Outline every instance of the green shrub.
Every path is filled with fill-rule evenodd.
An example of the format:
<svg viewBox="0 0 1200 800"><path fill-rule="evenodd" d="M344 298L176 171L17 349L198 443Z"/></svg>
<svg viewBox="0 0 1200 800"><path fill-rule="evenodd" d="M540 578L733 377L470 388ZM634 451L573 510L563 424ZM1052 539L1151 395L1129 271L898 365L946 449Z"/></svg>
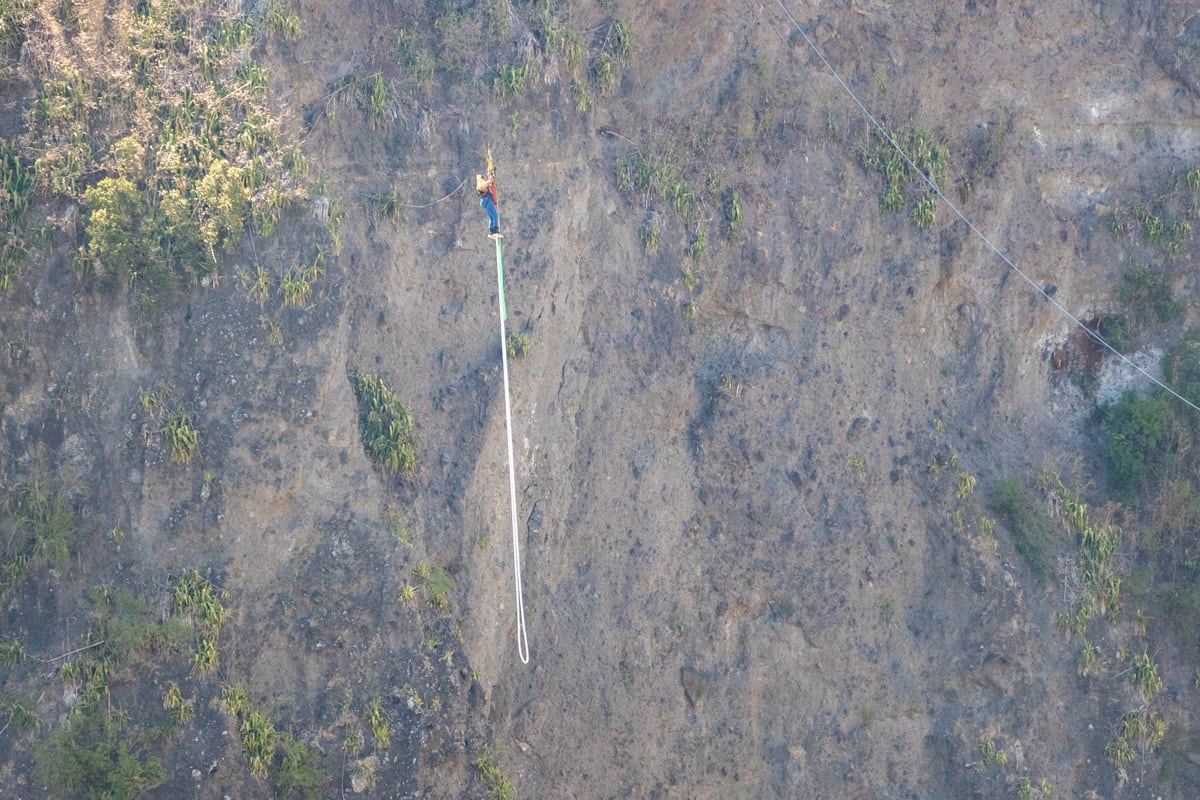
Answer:
<svg viewBox="0 0 1200 800"><path fill-rule="evenodd" d="M412 475L416 467L416 448L413 421L406 407L379 376L353 371L350 377L357 401L358 411L358 425L364 449L369 459L388 474L404 476Z"/></svg>
<svg viewBox="0 0 1200 800"><path fill-rule="evenodd" d="M884 213L896 213L907 207L915 196L922 195L916 202L910 217L919 227L928 228L935 222L935 199L928 191L927 177L940 187L946 186L946 172L949 162L949 150L926 131L915 127L902 132L873 133L873 143L865 158L865 167L879 173L883 179L884 187L879 196L880 208ZM896 144L909 156L907 160L896 150Z"/></svg>
<svg viewBox="0 0 1200 800"><path fill-rule="evenodd" d="M1140 330L1156 326L1171 324L1181 319L1187 303L1174 297L1169 279L1152 271L1148 265L1134 264L1124 272L1118 290L1118 299L1125 307L1127 317L1136 323Z"/></svg>
<svg viewBox="0 0 1200 800"><path fill-rule="evenodd" d="M496 95L503 100L512 99L522 93L531 70L530 64L514 65L503 64L499 66L497 74L493 82L493 88Z"/></svg>
<svg viewBox="0 0 1200 800"><path fill-rule="evenodd" d="M279 762L272 782L281 798L301 798L301 800L314 800L319 797L323 788L329 781L328 777L321 773L319 767L319 754L303 743L286 736L279 747Z"/></svg>
<svg viewBox="0 0 1200 800"><path fill-rule="evenodd" d="M0 667L12 667L17 666L25 662L28 657L28 653L22 641L16 637L10 636L0 641Z"/></svg>
<svg viewBox="0 0 1200 800"><path fill-rule="evenodd" d="M135 798L165 782L167 776L158 758L140 756L121 735L117 724L96 711L71 716L67 724L50 735L37 749L35 759L38 778L47 788L50 798L101 800L113 798Z"/></svg>
<svg viewBox="0 0 1200 800"><path fill-rule="evenodd" d="M29 18L29 0L6 0L0 7L0 55L19 52L21 46L24 41L26 28Z"/></svg>
<svg viewBox="0 0 1200 800"><path fill-rule="evenodd" d="M1052 575L1058 543L1052 532L1045 516L1032 505L1022 481L1016 477L1006 477L996 481L992 490L991 507L1005 523L1013 539L1015 549L1022 557L1039 585L1046 586Z"/></svg>
<svg viewBox="0 0 1200 800"><path fill-rule="evenodd" d="M917 226L924 229L932 226L935 220L935 198L932 193L928 193L921 198L918 202L912 213L912 217Z"/></svg>
<svg viewBox="0 0 1200 800"><path fill-rule="evenodd" d="M278 0L272 0L267 5L264 16L264 24L268 30L280 34L289 40L297 40L301 34L301 25L298 15L290 11Z"/></svg>
<svg viewBox="0 0 1200 800"><path fill-rule="evenodd" d="M442 567L432 567L424 577L425 583L425 594L426 600L431 607L439 611L445 611L449 606L449 598L455 584L454 580Z"/></svg>
<svg viewBox="0 0 1200 800"><path fill-rule="evenodd" d="M512 800L515 796L515 789L511 780L507 777L494 754L489 750L485 750L474 760L474 765L478 772L482 781L495 800Z"/></svg>
<svg viewBox="0 0 1200 800"><path fill-rule="evenodd" d="M145 598L136 595L125 587L103 584L89 588L86 594L92 631L105 641L103 647L86 652L94 662L106 662L113 668L131 665L149 665L180 652L193 634L191 625L179 618L161 619Z"/></svg>
<svg viewBox="0 0 1200 800"><path fill-rule="evenodd" d="M723 209L728 228L728 238L732 240L737 238L741 232L743 221L743 213L740 195L735 190L728 190L723 199Z"/></svg>
<svg viewBox="0 0 1200 800"><path fill-rule="evenodd" d="M1101 412L1107 437L1105 451L1111 487L1115 497L1126 504L1135 504L1145 482L1153 476L1166 460L1173 436L1186 436L1185 432L1176 426L1170 405L1162 397L1140 397L1128 392L1117 402Z"/></svg>
<svg viewBox="0 0 1200 800"><path fill-rule="evenodd" d="M399 221L402 217L405 203L403 197L399 192L398 188L393 187L390 192L372 195L369 199L371 207L381 216L394 223Z"/></svg>
<svg viewBox="0 0 1200 800"><path fill-rule="evenodd" d="M368 113L368 122L371 130L379 130L389 121L394 99L393 91L389 82L385 81L381 73L377 73L366 96L366 101Z"/></svg>
<svg viewBox="0 0 1200 800"><path fill-rule="evenodd" d="M514 360L518 360L527 356L530 350L530 339L528 335L523 333L511 333L507 335L506 344L506 351L509 358Z"/></svg>
<svg viewBox="0 0 1200 800"><path fill-rule="evenodd" d="M83 251L100 283L104 288L113 288L126 279L135 279L146 271L146 267L161 257L149 207L144 195L134 183L127 178L117 177L103 179L84 193L84 205L88 216L85 225L86 242Z"/></svg>
<svg viewBox="0 0 1200 800"><path fill-rule="evenodd" d="M391 741L390 735L391 731L390 721L383 709L379 700L375 699L367 706L367 717L369 726L372 731L376 751L386 750L390 747Z"/></svg>
<svg viewBox="0 0 1200 800"><path fill-rule="evenodd" d="M0 599L29 572L43 566L62 566L67 563L75 534L75 515L65 496L53 490L44 479L35 476L24 485L13 490L5 497L0 495L0 501L11 503L11 512L0 517Z"/></svg>

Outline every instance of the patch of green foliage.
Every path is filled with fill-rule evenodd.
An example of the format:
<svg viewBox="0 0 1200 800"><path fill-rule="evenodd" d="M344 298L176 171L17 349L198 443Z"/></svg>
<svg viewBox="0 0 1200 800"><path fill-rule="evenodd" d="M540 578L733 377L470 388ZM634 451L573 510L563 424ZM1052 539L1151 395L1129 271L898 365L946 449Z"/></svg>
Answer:
<svg viewBox="0 0 1200 800"><path fill-rule="evenodd" d="M416 469L416 443L411 415L392 389L387 386L381 377L355 370L350 377L357 401L358 411L358 425L365 452L372 463L390 475L410 476Z"/></svg>
<svg viewBox="0 0 1200 800"><path fill-rule="evenodd" d="M89 606L89 623L94 640L105 642L102 647L87 651L82 659L107 660L114 669L106 670L114 675L117 668L138 665L150 666L178 654L192 634L192 626L185 620L176 618L160 619L156 611L145 598L136 595L126 587L102 584L88 589L86 596Z"/></svg>
<svg viewBox="0 0 1200 800"><path fill-rule="evenodd" d="M1115 498L1129 505L1136 505L1141 491L1146 482L1160 475L1162 469L1170 463L1172 451L1190 444L1190 435L1186 427L1180 427L1167 400L1160 396L1143 397L1130 392L1123 395L1117 403L1100 410L1102 423L1107 434L1106 457L1111 488Z"/></svg>
<svg viewBox="0 0 1200 800"><path fill-rule="evenodd" d="M293 183L294 156L285 160L278 125L267 104L268 71L250 53L272 33L294 39L299 33L299 19L276 0L268 4L262 19L229 15L212 24L204 10L189 0L167 3L141 2L130 17L119 16L94 35L56 40L41 25L23 31L45 55L19 67L26 84L34 88L15 155L7 144L0 148L0 178L7 184L0 193L15 212L28 196L23 184L34 182L49 203L75 202L81 206L83 241L75 256L76 272L85 284L100 291L130 290L142 310L155 310L179 286L217 275L222 254L240 247L251 206L273 209L306 193ZM129 79L115 80L98 70L101 51L128 53ZM0 249L0 285L11 283L20 237L9 235ZM60 55L64 43L84 50ZM0 38L4 37L4 13L0 11ZM120 109L122 113L99 113L99 109Z"/></svg>
<svg viewBox="0 0 1200 800"><path fill-rule="evenodd" d="M27 253L27 245L20 234L22 221L29 206L35 185L34 175L28 165L22 160L14 146L0 137L0 293L9 291ZM0 12L0 27L4 24L3 12Z"/></svg>
<svg viewBox="0 0 1200 800"><path fill-rule="evenodd" d="M393 186L389 192L385 193L374 194L369 197L369 203L376 213L394 223L402 220L405 202L397 187Z"/></svg>
<svg viewBox="0 0 1200 800"><path fill-rule="evenodd" d="M503 100L510 100L518 96L524 91L525 85L532 71L531 65L527 63L516 65L500 64L493 82L493 89L497 97Z"/></svg>
<svg viewBox="0 0 1200 800"><path fill-rule="evenodd" d="M195 568L184 571L172 584L173 612L181 618L191 622L195 636L195 646L191 660L194 671L200 675L214 670L220 664L217 643L220 629L228 618L228 611L225 605L228 594L218 589Z"/></svg>
<svg viewBox="0 0 1200 800"><path fill-rule="evenodd" d="M63 566L67 563L75 535L75 515L66 497L52 488L46 479L36 476L26 483L0 495L0 599L28 573L43 567Z"/></svg>
<svg viewBox="0 0 1200 800"><path fill-rule="evenodd" d="M1047 586L1052 575L1058 543L1052 532L1046 516L1034 507L1022 480L1016 476L998 479L992 488L990 506L1006 525L1012 537L1016 550L1022 557L1039 586Z"/></svg>
<svg viewBox="0 0 1200 800"><path fill-rule="evenodd" d="M234 717L248 767L253 775L269 779L282 798L303 798L309 800L320 796L321 789L328 783L328 777L319 770L319 754L287 733L277 729L267 714L253 705L242 686L230 686L223 691L222 704L226 711Z"/></svg>
<svg viewBox="0 0 1200 800"><path fill-rule="evenodd" d="M476 757L473 763L484 785L495 800L512 800L516 795L514 785L504 772L494 753L486 749Z"/></svg>
<svg viewBox="0 0 1200 800"><path fill-rule="evenodd" d="M376 751L383 751L389 749L391 742L391 723L379 700L375 699L366 708L368 725L371 729Z"/></svg>
<svg viewBox="0 0 1200 800"><path fill-rule="evenodd" d="M454 589L455 581L442 567L432 567L424 577L425 583L424 591L427 603L433 608L440 611L449 609L450 593Z"/></svg>
<svg viewBox="0 0 1200 800"><path fill-rule="evenodd" d="M319 754L309 746L288 736L284 736L278 748L278 761L272 783L282 799L297 798L304 800L315 800L321 796L321 791L328 784L329 778L319 770Z"/></svg>
<svg viewBox="0 0 1200 800"><path fill-rule="evenodd" d="M527 356L531 346L528 334L514 332L509 334L506 339L506 349L509 359L518 360Z"/></svg>
<svg viewBox="0 0 1200 800"><path fill-rule="evenodd" d="M1112 495L1138 515L1139 535L1134 539L1133 574L1139 578L1131 587L1152 618L1161 620L1173 633L1179 646L1191 650L1200 647L1200 526L1200 430L1200 415L1163 391L1144 396L1125 394L1117 403L1097 410L1097 420L1105 438L1104 450ZM1161 363L1165 382L1193 401L1200 400L1200 329L1191 329L1168 350Z"/></svg>
<svg viewBox="0 0 1200 800"><path fill-rule="evenodd" d="M36 775L52 799L71 800L82 798L96 800L133 799L164 783L167 776L160 761L156 758L139 754L134 743L124 737L117 723L97 711L71 715L65 726L53 732L35 749Z"/></svg>
<svg viewBox="0 0 1200 800"><path fill-rule="evenodd" d="M190 415L186 412L176 412L170 416L162 431L162 435L169 448L172 461L179 464L185 464L190 463L198 448L199 440L198 432L192 424Z"/></svg>
<svg viewBox="0 0 1200 800"><path fill-rule="evenodd" d="M0 695L0 718L6 721L0 728L7 728L15 733L33 729L40 725L41 721L36 712L36 703L24 698L8 695Z"/></svg>
<svg viewBox="0 0 1200 800"><path fill-rule="evenodd" d="M1125 327L1128 334L1135 335L1154 328L1173 324L1181 319L1186 309L1186 304L1183 300L1175 298L1169 279L1144 264L1133 264L1123 274L1116 294L1124 309Z"/></svg>
<svg viewBox="0 0 1200 800"><path fill-rule="evenodd" d="M911 217L919 227L928 228L935 222L935 202L929 191L926 176L940 188L945 187L950 158L949 149L931 134L919 128L911 128L906 131L873 132L872 144L865 157L865 165L870 170L879 173L883 179L884 187L879 197L880 209L886 213L896 213L912 206ZM900 153L897 146L910 157L906 160Z"/></svg>
<svg viewBox="0 0 1200 800"><path fill-rule="evenodd" d="M267 777L274 757L279 735L269 717L251 704L244 690L239 685L225 689L223 696L223 704L228 712L235 717L239 736L243 746L243 753L252 774L261 777Z"/></svg>
<svg viewBox="0 0 1200 800"><path fill-rule="evenodd" d="M29 0L6 0L0 7L0 56L18 53L25 38L25 33L29 18Z"/></svg>
<svg viewBox="0 0 1200 800"><path fill-rule="evenodd" d="M622 68L631 59L634 44L631 29L627 23L615 18L610 23L598 55L593 61L592 72L602 94L612 94L620 84Z"/></svg>

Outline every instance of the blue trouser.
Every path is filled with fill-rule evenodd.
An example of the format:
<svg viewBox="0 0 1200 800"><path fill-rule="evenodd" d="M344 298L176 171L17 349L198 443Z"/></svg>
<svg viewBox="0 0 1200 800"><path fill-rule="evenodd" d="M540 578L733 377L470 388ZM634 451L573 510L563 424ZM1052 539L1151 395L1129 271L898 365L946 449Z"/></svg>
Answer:
<svg viewBox="0 0 1200 800"><path fill-rule="evenodd" d="M480 205L486 211L489 221L490 230L494 231L498 229L498 212L494 201L491 194L489 193L480 197Z"/></svg>

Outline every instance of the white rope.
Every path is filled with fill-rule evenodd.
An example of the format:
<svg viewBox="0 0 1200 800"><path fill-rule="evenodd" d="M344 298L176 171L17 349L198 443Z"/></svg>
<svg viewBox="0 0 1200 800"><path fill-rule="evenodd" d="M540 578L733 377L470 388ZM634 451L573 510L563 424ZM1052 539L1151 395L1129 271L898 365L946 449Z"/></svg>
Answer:
<svg viewBox="0 0 1200 800"><path fill-rule="evenodd" d="M1195 411L1200 412L1200 407L1152 375L1147 370L1119 351L1097 332L1090 329L1034 281L1011 260L980 230L965 215L915 163L846 83L781 0L777 0L778 5L808 45L879 133L886 139L912 169L919 174L940 200L1012 270L1089 337L1153 383Z"/></svg>
<svg viewBox="0 0 1200 800"><path fill-rule="evenodd" d="M507 315L504 297L504 285L502 261L502 241L499 237L495 238L500 315L500 346L502 358L506 425L508 452L508 464L511 510L515 595L517 618L517 637L518 653L523 664L529 663L529 655L523 599L520 550L515 477L507 349L507 340L505 322Z"/></svg>

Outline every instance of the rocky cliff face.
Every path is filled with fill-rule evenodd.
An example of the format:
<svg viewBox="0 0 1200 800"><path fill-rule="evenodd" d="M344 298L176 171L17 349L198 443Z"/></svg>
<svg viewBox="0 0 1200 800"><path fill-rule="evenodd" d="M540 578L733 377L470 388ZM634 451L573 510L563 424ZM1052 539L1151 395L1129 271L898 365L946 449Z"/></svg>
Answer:
<svg viewBox="0 0 1200 800"><path fill-rule="evenodd" d="M1197 161L1194 18L1173 4L784 3L834 67L898 140L942 147L946 196L1030 279L1028 283L942 203L922 222L915 178L900 214L881 211L880 139L777 4L649 3L523 3L295 5L303 36L260 47L281 129L302 140L314 185L268 243L249 241L223 260L220 280L179 291L151 317L123 296L83 291L68 268L83 231L43 253L0 304L7 342L1 476L14 488L43 467L54 474L80 514L70 565L19 584L6 598L6 627L42 659L88 644L80 598L91 585L127 586L155 601L184 569L196 567L228 593L219 671L197 675L182 656L123 674L111 694L139 725L155 725L160 682L177 681L196 704L196 717L145 746L166 765L166 781L147 795L217 797L291 788L249 774L220 691L237 684L290 736L314 749L327 796L480 797L503 782L472 764L485 753L524 797L1036 797L1192 797L1187 750L1195 716L1194 657L1126 609L1091 624L1100 663L1080 668L1081 641L1056 621L1081 595L1076 537L1061 517L1044 522L1051 558L1039 574L994 498L998 480L1017 478L1041 520L1063 496L1034 482L1047 467L1077 491L1104 486L1088 415L1100 390L1076 328L1029 283L1087 322L1119 311L1113 288L1140 244L1111 234L1105 210L1152 195L1170 174ZM530 665L517 659L494 252L469 183L490 140L498 166L510 329L530 337L530 355L510 365ZM380 374L414 417L420 465L401 480L372 465L361 447L353 372ZM22 665L10 683L32 697L44 726L8 741L0 784L14 796L44 796L33 769L38 739L68 722L63 679ZM330 234L329 197L340 242L306 305L257 304L239 277L260 262L279 275ZM202 439L191 465L172 464L138 390L169 384L172 404L191 410ZM1126 711L1171 725L1173 744L1114 760L1110 748ZM392 744L345 745L376 699L391 720ZM1152 652L1167 690L1155 697L1129 678L1133 653ZM1187 253L1164 263L1178 294L1190 297L1194 283ZM378 200L394 189L405 203L393 219ZM377 74L388 91L377 112L370 95ZM1109 384L1139 386L1118 370Z"/></svg>

